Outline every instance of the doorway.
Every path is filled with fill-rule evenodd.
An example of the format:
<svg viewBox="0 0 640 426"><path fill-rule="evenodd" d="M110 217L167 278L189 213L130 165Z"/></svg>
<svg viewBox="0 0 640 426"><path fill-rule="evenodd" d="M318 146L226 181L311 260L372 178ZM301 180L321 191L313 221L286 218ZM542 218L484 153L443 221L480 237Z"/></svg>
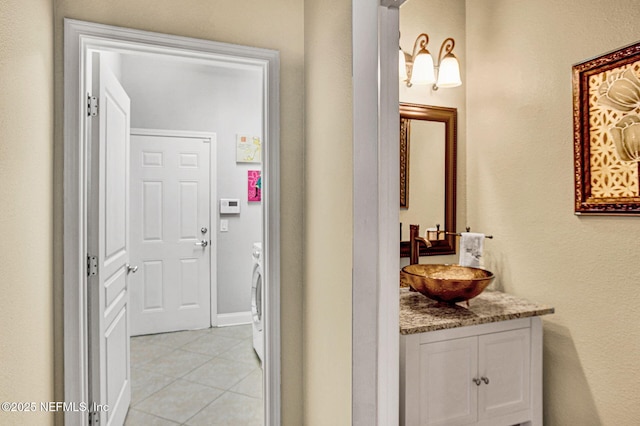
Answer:
<svg viewBox="0 0 640 426"><path fill-rule="evenodd" d="M279 322L279 249L278 94L278 52L271 51L112 27L70 20L65 20L65 204L64 209L65 237L65 284L65 400L70 401L89 401L89 388L102 379L89 366L88 347L91 309L87 305L92 295L86 290L93 284L87 274L90 254L89 235L94 232L92 222L86 212L90 210L89 173L95 154L89 148L89 127L86 123L85 115L91 106L91 98L87 103L88 81L91 76L87 61L93 51L147 55L160 55L199 64L215 63L244 67L255 67L261 70L264 83L262 97L264 123L262 131L264 154L262 170L262 241L264 246L263 261L265 288L265 310L264 415L266 424L279 424L280 413L279 354L280 347ZM85 424L88 419L84 413L67 413L66 424ZM127 264L124 271L129 272L135 265Z"/></svg>

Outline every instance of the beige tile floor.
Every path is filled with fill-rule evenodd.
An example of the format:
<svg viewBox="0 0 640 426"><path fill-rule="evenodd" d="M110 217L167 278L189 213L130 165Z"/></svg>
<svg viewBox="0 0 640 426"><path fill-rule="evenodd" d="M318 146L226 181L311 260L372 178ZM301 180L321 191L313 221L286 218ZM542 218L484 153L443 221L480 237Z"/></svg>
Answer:
<svg viewBox="0 0 640 426"><path fill-rule="evenodd" d="M125 422L126 426L202 425L213 426L223 425L236 426L262 426L262 372L259 361L252 347L252 325L236 326L142 336L131 338L132 396L131 405Z"/></svg>

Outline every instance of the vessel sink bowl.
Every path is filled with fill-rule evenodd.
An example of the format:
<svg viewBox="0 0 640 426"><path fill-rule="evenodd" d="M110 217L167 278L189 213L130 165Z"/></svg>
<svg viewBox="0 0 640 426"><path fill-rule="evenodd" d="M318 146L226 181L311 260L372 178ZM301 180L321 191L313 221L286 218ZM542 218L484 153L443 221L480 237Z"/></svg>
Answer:
<svg viewBox="0 0 640 426"><path fill-rule="evenodd" d="M407 285L429 298L443 303L453 303L470 300L480 294L496 278L492 272L482 269L457 265L435 264L414 264L403 267L400 274L402 284Z"/></svg>

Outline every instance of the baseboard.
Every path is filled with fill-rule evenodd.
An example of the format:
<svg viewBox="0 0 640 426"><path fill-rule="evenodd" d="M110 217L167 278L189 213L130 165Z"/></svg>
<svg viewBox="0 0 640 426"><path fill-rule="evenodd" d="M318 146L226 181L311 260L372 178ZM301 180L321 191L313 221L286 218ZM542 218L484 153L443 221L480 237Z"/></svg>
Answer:
<svg viewBox="0 0 640 426"><path fill-rule="evenodd" d="M220 327L237 325L248 324L252 323L252 316L250 310L245 312L240 312L221 314L217 314L217 326Z"/></svg>

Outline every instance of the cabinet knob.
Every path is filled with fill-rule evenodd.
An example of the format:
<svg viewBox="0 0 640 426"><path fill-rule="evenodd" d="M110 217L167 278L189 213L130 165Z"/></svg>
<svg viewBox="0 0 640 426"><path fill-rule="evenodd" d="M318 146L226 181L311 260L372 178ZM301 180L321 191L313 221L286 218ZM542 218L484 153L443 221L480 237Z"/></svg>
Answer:
<svg viewBox="0 0 640 426"><path fill-rule="evenodd" d="M489 384L489 380L488 378L483 376L481 379L485 384Z"/></svg>
<svg viewBox="0 0 640 426"><path fill-rule="evenodd" d="M477 378L473 378L472 380L478 387L482 383L481 379Z"/></svg>

